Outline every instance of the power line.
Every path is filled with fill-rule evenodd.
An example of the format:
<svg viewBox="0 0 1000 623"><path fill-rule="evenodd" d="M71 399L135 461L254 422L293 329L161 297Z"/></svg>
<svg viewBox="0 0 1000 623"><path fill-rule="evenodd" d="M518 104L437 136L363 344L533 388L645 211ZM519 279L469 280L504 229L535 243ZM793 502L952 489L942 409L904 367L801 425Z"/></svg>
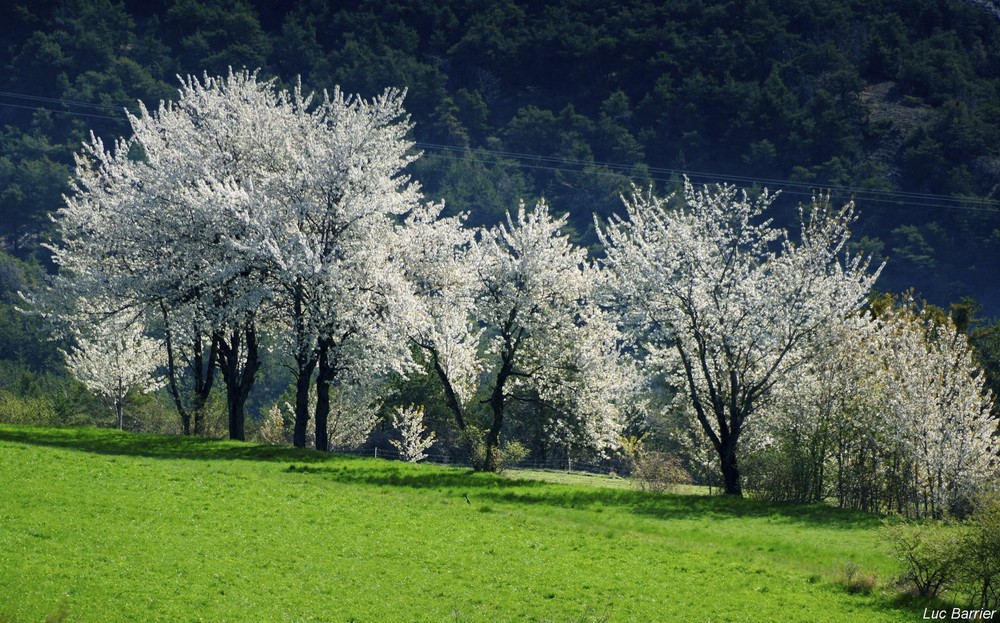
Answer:
<svg viewBox="0 0 1000 623"><path fill-rule="evenodd" d="M783 194L808 197L814 193L817 185L799 181L751 177L747 176L672 168L633 165L509 151L462 147L426 142L414 142L415 147L440 153L485 155L490 159L478 158L481 163L499 166L511 166L510 160L517 161L517 168L543 170L581 175L620 175L634 173L640 168L649 181L669 183L683 176L698 180L735 183L751 186L761 185L781 189ZM1000 213L1000 200L984 198L966 198L898 190L867 189L837 185L822 185L832 192L847 194L866 202L898 206L908 201L914 207L930 209L956 210L992 214ZM118 108L114 106L59 98L53 98L6 91L0 91L0 96L22 100L121 112L125 107ZM126 118L69 110L57 110L42 106L31 106L0 102L0 106L121 122L125 122ZM581 167L598 167L598 170L582 171Z"/></svg>
<svg viewBox="0 0 1000 623"><path fill-rule="evenodd" d="M449 146L430 143L415 143L418 147L447 152L486 154L497 157L561 164L604 167L611 170L633 171L640 167L625 164L574 159L554 156L545 156L512 152ZM674 176L680 175L717 180L734 181L752 185L758 184L786 188L792 187L814 189L817 185L799 181L751 177L729 174L645 166L644 169L652 174ZM898 197L915 198L955 202L970 202L1000 207L1000 200L993 200L982 198L958 198L942 195L893 190L867 189L833 185L826 185L830 190ZM653 178L657 181L672 181L671 177L664 180L660 178ZM549 168L536 164L533 168ZM569 170L557 168L553 170Z"/></svg>
<svg viewBox="0 0 1000 623"><path fill-rule="evenodd" d="M0 106L5 107L49 112L56 114L68 115L92 118L105 119L120 122L127 121L123 118L113 117L105 115L101 115L89 113L85 113L76 111L65 111L52 109L44 107L36 107L5 103L0 103Z"/></svg>
<svg viewBox="0 0 1000 623"><path fill-rule="evenodd" d="M84 102L59 98L54 98L4 91L0 91L0 96L9 98L61 104L68 106L73 106L105 110L120 111L126 107L119 107L103 104Z"/></svg>
<svg viewBox="0 0 1000 623"><path fill-rule="evenodd" d="M965 211L992 214L1000 213L1000 201L986 198L968 198L894 190L867 189L837 185L823 185L797 181L759 178L738 175L647 166L640 168L648 173L647 180L659 182L674 182L681 176L713 182L732 182L753 186L760 185L779 188L784 195L811 196L820 187L875 203L898 205L908 201L915 207ZM482 149L462 148L418 141L415 146L428 150L446 153L485 155L490 158L478 158L481 163L512 167L510 160L518 161L513 166L567 173L616 176L628 172L633 172L641 167L622 164ZM601 167L609 171L592 170L584 172L576 166ZM444 159L439 153L429 156Z"/></svg>

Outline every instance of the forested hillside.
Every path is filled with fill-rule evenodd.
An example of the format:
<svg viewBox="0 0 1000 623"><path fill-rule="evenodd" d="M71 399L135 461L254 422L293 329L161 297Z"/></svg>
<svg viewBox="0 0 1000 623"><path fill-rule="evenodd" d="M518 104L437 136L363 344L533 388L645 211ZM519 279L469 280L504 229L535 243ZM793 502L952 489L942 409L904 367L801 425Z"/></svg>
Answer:
<svg viewBox="0 0 1000 623"><path fill-rule="evenodd" d="M521 198L546 197L556 211L568 211L581 242L594 245L592 218L620 210L619 194L633 181L668 188L686 174L696 182L723 181L782 190L787 214L817 188L832 188L835 201L855 197L863 214L854 244L889 261L877 288L895 292L911 287L940 306L973 296L991 317L1000 313L1000 294L995 275L1000 252L1000 14L995 2L966 0L679 2L575 0L548 2L454 0L427 2L388 0L330 3L320 1L174 0L45 0L4 3L0 10L0 231L8 254L46 263L51 214L68 188L73 154L90 131L109 139L129 132L123 110L176 97L178 75L226 72L228 67L258 69L288 86L300 77L306 89L342 88L369 97L392 85L408 88L406 104L423 157L410 166L429 197L445 198L451 211L471 211L473 223L493 223ZM22 274L10 260L6 274Z"/></svg>
<svg viewBox="0 0 1000 623"><path fill-rule="evenodd" d="M89 129L109 138L127 131L122 109L175 96L176 74L224 73L228 66L256 68L287 83L299 76L308 88L341 88L369 96L388 86L408 87L407 105L425 156L412 171L430 196L440 196L481 223L492 222L521 197L545 195L556 209L569 211L587 243L592 212L602 215L618 209L618 193L632 180L667 185L685 171L697 181L724 180L782 188L793 205L816 187L832 187L843 200L855 195L862 209L866 249L891 258L881 287L892 291L912 286L939 304L974 295L993 311L1000 302L992 277L1000 252L997 188L1000 176L1000 18L983 3L934 0L907 2L598 2L385 2L329 3L304 1L277 8L266 2L117 2L89 1L10 3L3 9L0 189L3 234L9 249L22 258L36 253L47 228L47 214L60 204L73 154Z"/></svg>

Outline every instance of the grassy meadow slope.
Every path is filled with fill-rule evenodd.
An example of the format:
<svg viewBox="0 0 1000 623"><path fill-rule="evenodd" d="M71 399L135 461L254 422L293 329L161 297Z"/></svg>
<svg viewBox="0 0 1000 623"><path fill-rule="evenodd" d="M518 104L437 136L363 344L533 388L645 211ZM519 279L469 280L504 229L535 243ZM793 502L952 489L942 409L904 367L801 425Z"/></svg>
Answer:
<svg viewBox="0 0 1000 623"><path fill-rule="evenodd" d="M898 570L878 541L878 519L816 506L785 506L708 496L652 495L628 490L502 478L461 469L354 458L224 441L133 435L98 429L0 428L0 621L307 621L908 621L920 618L916 607L895 606L886 593L851 594L837 582L846 564L854 564L886 581Z"/></svg>

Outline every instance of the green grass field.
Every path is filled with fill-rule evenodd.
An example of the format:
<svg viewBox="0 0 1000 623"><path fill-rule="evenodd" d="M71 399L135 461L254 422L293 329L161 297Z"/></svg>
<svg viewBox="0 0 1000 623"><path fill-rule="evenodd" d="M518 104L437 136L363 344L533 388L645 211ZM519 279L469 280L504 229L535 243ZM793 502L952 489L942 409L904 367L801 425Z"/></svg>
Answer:
<svg viewBox="0 0 1000 623"><path fill-rule="evenodd" d="M742 621L919 621L921 609L894 601L893 590L878 588L869 595L848 593L839 580L846 565L855 564L887 585L898 569L879 540L879 519L820 506L786 506L704 495L653 495L591 483L569 484L478 474L462 469L355 458L223 441L133 435L99 429L47 429L0 426L0 622L69 621Z"/></svg>

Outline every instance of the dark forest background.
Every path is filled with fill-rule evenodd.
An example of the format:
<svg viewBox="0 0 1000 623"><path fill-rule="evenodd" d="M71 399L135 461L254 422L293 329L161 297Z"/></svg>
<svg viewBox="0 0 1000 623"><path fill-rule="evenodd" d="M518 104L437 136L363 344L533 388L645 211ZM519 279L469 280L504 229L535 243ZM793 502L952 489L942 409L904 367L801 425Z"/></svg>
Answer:
<svg viewBox="0 0 1000 623"><path fill-rule="evenodd" d="M592 217L616 212L632 181L669 191L687 174L696 183L719 182L784 191L777 218L793 223L797 205L819 189L831 189L837 203L854 198L862 211L853 250L889 260L878 287L891 293L909 289L945 308L962 300L980 339L1000 343L996 326L985 321L1000 315L1000 6L995 0L752 0L738 1L566 0L555 2L445 0L329 2L318 0L278 3L261 0L7 0L0 10L0 360L37 372L58 368L59 358L37 321L14 311L17 290L39 283L50 266L43 246L51 231L48 215L60 206L72 171L72 157L90 130L107 140L130 133L123 111L176 97L177 75L225 74L229 67L256 69L288 86L299 77L308 90L340 88L369 98L390 86L405 87L416 140L424 155L411 168L429 198L445 199L451 210L470 212L472 224L492 224L519 202L544 196L557 211L569 211L577 242L596 246ZM0 370L0 386L11 387L11 375Z"/></svg>

